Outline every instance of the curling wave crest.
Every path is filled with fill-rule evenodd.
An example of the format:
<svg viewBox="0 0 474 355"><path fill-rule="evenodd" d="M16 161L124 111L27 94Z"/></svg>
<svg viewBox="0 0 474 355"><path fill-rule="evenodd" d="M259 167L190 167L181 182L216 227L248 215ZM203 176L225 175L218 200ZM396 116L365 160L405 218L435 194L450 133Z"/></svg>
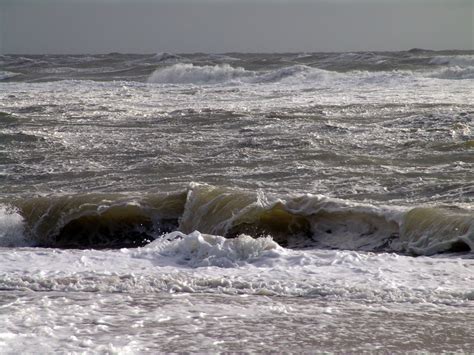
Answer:
<svg viewBox="0 0 474 355"><path fill-rule="evenodd" d="M186 192L130 197L119 195L84 195L42 198L16 201L9 210L3 209L0 218L0 244L6 246L24 246L27 239L32 246L68 248L116 248L144 246L156 239L161 240L152 245L168 254L176 253L193 265L232 265L239 260L252 259L253 250L257 250L256 255L279 245L291 248L331 248L370 251L384 251L425 255L447 252L471 252L474 248L474 216L471 211L458 208L420 206L413 208L394 206L377 206L330 198L322 195L270 196L261 191L255 192L235 190L203 184L191 183ZM169 244L170 240L178 241L172 248ZM270 235L273 240L264 239Z"/></svg>

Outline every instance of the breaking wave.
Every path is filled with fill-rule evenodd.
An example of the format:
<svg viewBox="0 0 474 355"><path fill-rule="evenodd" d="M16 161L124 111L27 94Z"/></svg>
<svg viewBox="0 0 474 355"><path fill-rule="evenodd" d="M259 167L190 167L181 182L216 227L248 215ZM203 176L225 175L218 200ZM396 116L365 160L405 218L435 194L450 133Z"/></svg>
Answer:
<svg viewBox="0 0 474 355"><path fill-rule="evenodd" d="M474 79L474 66L468 67L452 66L454 67L449 67L436 71L428 76L429 77L441 79L459 80L468 79Z"/></svg>
<svg viewBox="0 0 474 355"><path fill-rule="evenodd" d="M436 56L430 60L430 64L445 66L443 68L436 71L429 76L433 78L446 79L459 80L466 79L474 79L474 55L458 55L456 56Z"/></svg>
<svg viewBox="0 0 474 355"><path fill-rule="evenodd" d="M22 219L21 229L25 232L20 237L29 241L30 246L38 246L68 248L106 248L133 247L143 245L153 240L155 236L175 230L178 226L178 218L183 213L185 194L145 196L140 199L116 195L103 195L97 194L54 197L42 197L12 202ZM6 229L9 241L19 237L18 233L14 234L12 230Z"/></svg>
<svg viewBox="0 0 474 355"><path fill-rule="evenodd" d="M173 257L180 264L195 267L215 266L222 267L236 267L242 265L247 262L251 262L263 256L278 256L273 252L283 249L270 237L253 238L250 236L242 234L235 238L229 239L219 236L205 234L195 231L187 235L181 232L177 231L165 235L165 236L154 241L145 248L138 251L137 256L143 258L145 254L149 254L150 258L154 258L157 252L163 256Z"/></svg>
<svg viewBox="0 0 474 355"><path fill-rule="evenodd" d="M13 72L5 71L0 71L0 81L2 80L6 80L17 76L21 74Z"/></svg>
<svg viewBox="0 0 474 355"><path fill-rule="evenodd" d="M11 207L0 209L0 246L22 246L26 245L67 248L114 248L143 246L166 235L179 239L188 234L201 243L206 242L207 253L214 256L210 259L198 257L199 262L228 263L220 259L218 250L237 247L233 243L254 242L247 238L269 237L280 245L292 248L307 247L331 248L372 251L386 251L426 255L447 252L465 252L474 250L474 214L469 210L435 207L418 207L410 209L395 206L382 207L329 198L321 195L309 195L281 198L268 196L262 192L254 193L192 183L184 193L150 195L132 198L121 195L84 195L38 198L10 202ZM262 251L274 243L267 240ZM237 237L235 242L226 241ZM196 231L203 234L192 234Z"/></svg>
<svg viewBox="0 0 474 355"><path fill-rule="evenodd" d="M0 205L0 247L11 247L26 246L30 243L25 239L25 226L23 218L16 209L9 207Z"/></svg>
<svg viewBox="0 0 474 355"><path fill-rule="evenodd" d="M438 56L434 57L430 60L430 64L441 65L446 65L462 67L467 67L474 66L474 56L472 55L459 55L455 56Z"/></svg>
<svg viewBox="0 0 474 355"><path fill-rule="evenodd" d="M181 63L158 69L147 80L151 83L172 84L205 84L228 83L254 83L277 82L288 80L294 80L299 83L302 80L318 80L339 74L323 70L302 65L296 65L273 70L260 72L247 70L241 67L233 67L228 64L217 65L213 66L208 65L202 66L196 66L192 64L186 64Z"/></svg>
<svg viewBox="0 0 474 355"><path fill-rule="evenodd" d="M304 65L294 65L266 71L255 71L247 70L241 67L233 67L227 64L197 66L189 63L179 63L155 70L148 79L148 83L171 84L189 84L202 85L225 84L262 84L267 83L306 84L330 83L334 84L347 83L351 85L396 85L402 82L410 82L417 78L426 78L460 80L474 78L474 66L470 67L450 66L417 74L409 70L399 70L375 72L361 71L338 72L325 70Z"/></svg>
<svg viewBox="0 0 474 355"><path fill-rule="evenodd" d="M185 60L184 59L178 55L172 53L164 52L159 52L161 53L157 53L153 58L157 61L163 63L174 63Z"/></svg>
<svg viewBox="0 0 474 355"><path fill-rule="evenodd" d="M227 82L241 78L247 77L251 77L255 74L240 67L234 68L228 64L212 66L195 66L192 64L186 64L180 63L168 67L156 70L150 77L148 81L154 83L179 84L210 84Z"/></svg>

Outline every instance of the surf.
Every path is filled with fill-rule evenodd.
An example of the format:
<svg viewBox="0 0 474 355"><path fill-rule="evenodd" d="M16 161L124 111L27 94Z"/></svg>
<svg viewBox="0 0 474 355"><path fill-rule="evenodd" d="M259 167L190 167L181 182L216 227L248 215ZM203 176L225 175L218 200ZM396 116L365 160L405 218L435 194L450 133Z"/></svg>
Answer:
<svg viewBox="0 0 474 355"><path fill-rule="evenodd" d="M104 249L142 246L175 232L192 235L195 231L228 239L240 238L243 234L255 238L270 238L281 246L289 248L313 248L395 252L416 255L429 255L448 252L472 252L474 248L474 216L470 210L437 206L422 206L411 208L396 206L379 206L332 198L322 195L276 196L260 191L247 191L196 183L190 183L186 191L181 192L132 196L116 194L94 194L36 198L11 201L8 208L3 207L0 228L2 246L33 246L63 248L89 248Z"/></svg>

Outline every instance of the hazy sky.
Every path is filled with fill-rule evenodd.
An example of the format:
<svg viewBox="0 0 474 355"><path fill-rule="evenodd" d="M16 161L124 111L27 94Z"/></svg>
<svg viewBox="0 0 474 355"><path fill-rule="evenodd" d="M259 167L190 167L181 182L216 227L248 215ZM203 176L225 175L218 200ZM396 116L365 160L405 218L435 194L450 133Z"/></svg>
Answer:
<svg viewBox="0 0 474 355"><path fill-rule="evenodd" d="M163 52L229 52L233 51L254 52L391 50L409 49L414 47L432 49L474 49L474 0L254 0L59 0L0 0L0 53L97 53L120 52L150 53Z"/></svg>

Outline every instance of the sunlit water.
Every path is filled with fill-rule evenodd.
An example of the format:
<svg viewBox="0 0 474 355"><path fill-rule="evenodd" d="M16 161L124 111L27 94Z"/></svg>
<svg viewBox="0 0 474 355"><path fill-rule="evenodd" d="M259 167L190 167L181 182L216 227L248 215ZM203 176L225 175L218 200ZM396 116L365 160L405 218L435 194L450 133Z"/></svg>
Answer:
<svg viewBox="0 0 474 355"><path fill-rule="evenodd" d="M468 352L473 348L474 314L474 174L474 52L434 52L415 50L389 53L173 55L15 56L0 56L0 296L0 352L49 352L266 351L314 352L319 351Z"/></svg>

